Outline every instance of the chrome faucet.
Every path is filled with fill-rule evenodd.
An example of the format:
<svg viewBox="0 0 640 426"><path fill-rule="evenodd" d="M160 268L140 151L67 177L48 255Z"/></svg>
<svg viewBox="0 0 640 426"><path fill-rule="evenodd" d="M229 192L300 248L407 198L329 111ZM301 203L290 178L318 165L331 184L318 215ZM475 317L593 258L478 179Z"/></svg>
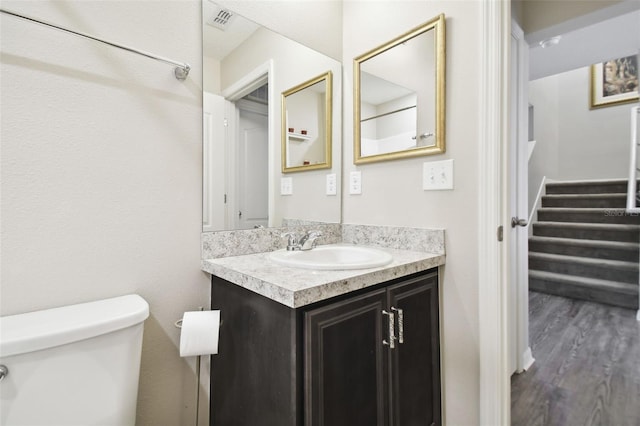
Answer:
<svg viewBox="0 0 640 426"><path fill-rule="evenodd" d="M288 240L286 249L287 251L304 250L302 251L310 250L316 247L317 239L323 235L320 231L310 231L306 233L306 234L299 238L295 233L291 232L286 232L281 235L281 238L288 237Z"/></svg>
<svg viewBox="0 0 640 426"><path fill-rule="evenodd" d="M320 231L309 231L299 240L300 250L310 250L316 247L317 243L317 239L323 235Z"/></svg>

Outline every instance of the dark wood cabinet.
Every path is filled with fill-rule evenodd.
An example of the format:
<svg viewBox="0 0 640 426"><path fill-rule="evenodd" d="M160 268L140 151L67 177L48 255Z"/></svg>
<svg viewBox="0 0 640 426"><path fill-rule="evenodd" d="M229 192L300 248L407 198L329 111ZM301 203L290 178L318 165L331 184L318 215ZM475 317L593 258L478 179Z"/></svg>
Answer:
<svg viewBox="0 0 640 426"><path fill-rule="evenodd" d="M363 426L382 425L403 426L440 424L440 389L437 276L433 274L410 279L305 312L305 424L309 426Z"/></svg>
<svg viewBox="0 0 640 426"><path fill-rule="evenodd" d="M211 378L211 425L312 426L422 426L439 425L441 421L438 279L436 270L430 270L296 309L292 309L217 277L212 278L212 309L221 309L220 353L212 357Z"/></svg>

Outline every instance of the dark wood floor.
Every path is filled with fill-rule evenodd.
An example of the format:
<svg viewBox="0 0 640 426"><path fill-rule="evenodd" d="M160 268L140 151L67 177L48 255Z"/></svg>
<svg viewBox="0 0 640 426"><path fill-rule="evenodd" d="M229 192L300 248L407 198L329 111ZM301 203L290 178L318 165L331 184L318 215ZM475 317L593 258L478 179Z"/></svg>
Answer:
<svg viewBox="0 0 640 426"><path fill-rule="evenodd" d="M636 319L636 311L538 293L531 292L529 300L530 324L530 341L535 363L527 372L513 375L511 392L512 426L537 425L581 426L586 425L619 426L640 426L640 323Z"/></svg>

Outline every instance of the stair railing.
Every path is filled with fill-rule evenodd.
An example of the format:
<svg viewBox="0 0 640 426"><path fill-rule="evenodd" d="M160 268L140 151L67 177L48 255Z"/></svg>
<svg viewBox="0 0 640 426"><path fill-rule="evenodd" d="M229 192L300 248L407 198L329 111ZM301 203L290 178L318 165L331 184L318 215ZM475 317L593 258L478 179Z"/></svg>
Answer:
<svg viewBox="0 0 640 426"><path fill-rule="evenodd" d="M630 151L630 161L628 187L627 198L627 204L626 209L628 213L640 213L640 203L638 199L639 195L637 185L638 173L640 170L640 163L638 160L638 145L640 145L640 141L638 138L638 115L640 115L640 106L635 106L631 108L631 128Z"/></svg>

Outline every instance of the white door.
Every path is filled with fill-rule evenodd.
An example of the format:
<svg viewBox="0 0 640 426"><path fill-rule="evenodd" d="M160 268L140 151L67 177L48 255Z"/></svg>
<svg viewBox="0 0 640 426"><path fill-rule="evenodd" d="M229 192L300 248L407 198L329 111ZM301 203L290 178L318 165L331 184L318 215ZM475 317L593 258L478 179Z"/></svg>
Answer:
<svg viewBox="0 0 640 426"><path fill-rule="evenodd" d="M247 229L259 226L268 227L268 116L266 108L246 108L244 103L238 103L239 112L237 158L237 229Z"/></svg>
<svg viewBox="0 0 640 426"><path fill-rule="evenodd" d="M203 91L203 206L203 232L219 231L227 229L226 209L224 207L226 200L226 181L225 160L226 156L225 145L226 134L225 119L225 99L221 96Z"/></svg>
<svg viewBox="0 0 640 426"><path fill-rule="evenodd" d="M528 181L528 46L525 41L523 32L516 23L512 21L511 48L511 89L509 167L512 180L509 184L509 195L511 227L507 234L510 240L509 259L509 370L511 373L524 371L534 362L529 346L528 327Z"/></svg>

